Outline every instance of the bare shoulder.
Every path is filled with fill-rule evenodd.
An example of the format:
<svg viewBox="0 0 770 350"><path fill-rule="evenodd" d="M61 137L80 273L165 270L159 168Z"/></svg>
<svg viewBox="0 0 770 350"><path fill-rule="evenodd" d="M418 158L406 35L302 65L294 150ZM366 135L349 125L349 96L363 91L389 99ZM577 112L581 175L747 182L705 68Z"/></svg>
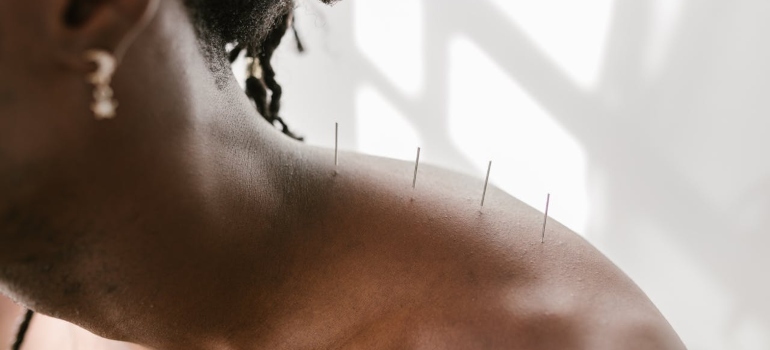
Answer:
<svg viewBox="0 0 770 350"><path fill-rule="evenodd" d="M399 240L406 242L398 259L408 260L411 266L421 266L422 278L430 283L420 296L425 301L405 315L399 313L390 326L382 326L396 334L411 334L406 339L410 348L423 349L511 348L548 349L684 349L681 341L665 319L642 291L606 257L578 235L553 220L549 221L545 243L541 242L543 213L490 186L484 208L479 208L483 181L441 169L422 165L416 189L412 189L413 163L360 156L353 159L353 167L350 171L357 181L367 183L365 201L376 200L383 218L381 226L400 233Z"/></svg>
<svg viewBox="0 0 770 350"><path fill-rule="evenodd" d="M638 287L600 253L565 228L555 227L565 232L552 232L556 239L550 243L527 243L511 244L511 257L502 257L493 252L473 263L467 264L462 274L458 274L441 303L433 304L425 319L421 321L414 348L466 349L471 348L498 349L636 349L641 350L684 349L683 344L666 320ZM499 248L500 242L493 242L492 246ZM481 232L468 232L477 235Z"/></svg>

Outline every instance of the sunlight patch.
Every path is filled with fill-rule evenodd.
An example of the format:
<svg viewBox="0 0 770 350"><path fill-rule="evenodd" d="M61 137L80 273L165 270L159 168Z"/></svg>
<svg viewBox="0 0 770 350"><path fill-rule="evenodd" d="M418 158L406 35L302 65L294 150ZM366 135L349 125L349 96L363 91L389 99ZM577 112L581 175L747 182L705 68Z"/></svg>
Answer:
<svg viewBox="0 0 770 350"><path fill-rule="evenodd" d="M415 95L420 92L423 82L423 8L421 0L391 0L387 1L359 1L353 2L353 12L355 42L364 56L376 67L380 70L383 76L406 95Z"/></svg>
<svg viewBox="0 0 770 350"><path fill-rule="evenodd" d="M612 14L613 0L542 0L538 1L522 0L490 0L496 5L516 23L528 37L570 76L577 84L584 88L590 88L595 84L601 69Z"/></svg>
<svg viewBox="0 0 770 350"><path fill-rule="evenodd" d="M518 85L476 45L464 37L459 37L452 40L450 47L450 75L449 130L451 138L465 156L472 160L478 173L485 173L487 160L494 160L491 181L529 205L542 210L548 192L552 193L551 211L552 216L579 233L583 232L587 221L588 203L586 184L586 155L580 144L565 130L525 91Z"/></svg>
<svg viewBox="0 0 770 350"><path fill-rule="evenodd" d="M356 97L357 130L358 146L356 150L369 154L404 160L413 160L417 148L420 142L417 132L405 116L399 111L380 93L372 87L367 85L360 88Z"/></svg>

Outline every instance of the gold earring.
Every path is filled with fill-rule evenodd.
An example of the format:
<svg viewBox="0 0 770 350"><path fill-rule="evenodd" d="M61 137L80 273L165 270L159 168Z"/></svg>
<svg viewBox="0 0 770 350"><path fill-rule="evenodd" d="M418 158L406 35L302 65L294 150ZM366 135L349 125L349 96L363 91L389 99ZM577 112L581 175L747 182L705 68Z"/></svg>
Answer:
<svg viewBox="0 0 770 350"><path fill-rule="evenodd" d="M91 109L94 115L97 120L111 119L115 117L118 102L113 98L114 94L110 84L117 67L117 61L114 55L104 50L90 50L85 53L86 60L95 64L97 68L95 71L87 76L87 80L94 88Z"/></svg>

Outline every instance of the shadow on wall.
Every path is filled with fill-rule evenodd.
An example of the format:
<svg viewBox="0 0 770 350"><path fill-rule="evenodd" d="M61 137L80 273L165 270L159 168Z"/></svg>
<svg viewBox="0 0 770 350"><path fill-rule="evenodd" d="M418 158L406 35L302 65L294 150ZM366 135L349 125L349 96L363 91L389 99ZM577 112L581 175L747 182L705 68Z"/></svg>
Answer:
<svg viewBox="0 0 770 350"><path fill-rule="evenodd" d="M406 94L359 50L354 37L354 4L344 1L330 10L308 1L298 13L298 25L311 50L310 57L296 59L293 53L280 53L276 64L285 86L285 113L313 143L329 146L335 120L354 131L357 121L355 97L362 85L373 87L408 120L421 139L423 148L432 150L435 162L455 169L472 168L474 164L461 151L449 132L449 41L459 33L470 39L582 144L587 155L590 213L587 237L625 270L651 296L691 349L762 349L770 347L770 281L764 267L770 266L770 255L765 252L770 243L770 163L765 151L770 148L770 100L764 94L770 90L770 46L764 36L770 32L770 1L668 0L614 0L605 51L596 84L588 88L578 85L520 27L490 0L423 0L423 88L415 94ZM650 59L653 48L661 42L653 33L660 28L658 6L665 1L678 5L673 26L655 61ZM357 143L354 135L343 133L341 143L351 145Z"/></svg>

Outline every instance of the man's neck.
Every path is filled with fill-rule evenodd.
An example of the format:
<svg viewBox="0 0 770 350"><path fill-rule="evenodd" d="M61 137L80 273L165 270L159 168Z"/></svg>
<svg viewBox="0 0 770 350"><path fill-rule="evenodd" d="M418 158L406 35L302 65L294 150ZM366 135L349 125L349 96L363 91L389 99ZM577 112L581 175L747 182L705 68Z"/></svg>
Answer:
<svg viewBox="0 0 770 350"><path fill-rule="evenodd" d="M238 101L242 92L235 90L239 97L223 106L209 105L208 116L197 118L190 135L181 139L185 146L175 158L177 165L158 171L158 183L145 190L135 189L132 194L145 193L144 201L134 203L135 211L142 219L129 231L119 235L110 242L103 240L104 250L125 254L114 259L116 274L127 277L114 285L116 290L105 296L102 310L122 310L112 317L94 319L111 319L117 325L129 325L117 332L131 340L162 348L217 348L228 343L233 333L251 332L272 321L274 316L271 306L282 297L274 294L286 283L286 270L293 269L297 256L296 244L307 231L307 217L317 209L311 167L302 156L301 146L281 135L259 117L251 106Z"/></svg>
<svg viewBox="0 0 770 350"><path fill-rule="evenodd" d="M63 125L71 143L52 148L52 153L29 159L18 167L20 183L3 195L8 199L0 212L17 215L3 222L5 244L0 249L0 289L38 312L73 322L100 335L163 348L193 348L204 345L221 345L225 338L245 328L256 329L255 322L269 323L275 316L270 303L279 300L287 269L295 269L300 244L327 196L317 184L330 178L333 172L319 169L309 149L283 136L260 117L232 77L219 87L200 53L178 51L197 47L196 33L181 31L175 23L188 20L181 11L161 11L159 16L180 16L176 18L158 18L147 32L158 36L141 38L121 63L113 84L120 103L116 120L96 122L88 114L88 98L63 100L40 108L40 113L62 115ZM80 91L88 88L76 73L50 79L62 91ZM161 6L181 6L174 2L164 2Z"/></svg>
<svg viewBox="0 0 770 350"><path fill-rule="evenodd" d="M311 233L310 224L320 216L327 194L319 183L333 178L333 172L317 165L314 151L286 138L260 117L233 79L217 87L200 52L179 52L197 46L196 33L179 30L178 22L188 20L182 11L161 11L148 32L156 36L141 38L121 63L112 85L120 104L116 120L97 122L89 115L90 89L79 74L60 73L49 80L53 90L82 92L82 99L68 95L48 105L40 104L34 112L60 116L65 143L46 148L46 153L19 160L18 185L10 181L2 204L4 243L0 250L0 289L36 311L75 323L102 336L163 348L220 348L232 334L265 334L267 326L278 317L274 307L293 292L286 288L287 271L301 271L298 266L314 264L302 237ZM163 2L160 6L182 6L176 2ZM34 121L36 116L24 116L18 120Z"/></svg>
<svg viewBox="0 0 770 350"><path fill-rule="evenodd" d="M282 135L259 116L234 83L221 90L201 84L193 99L202 103L171 109L168 105L153 111L124 97L115 128L104 124L104 137L97 137L100 148L88 147L91 156L78 168L50 183L49 199L59 198L58 204L45 207L38 217L50 216L50 237L63 238L51 251L9 264L2 274L12 295L37 310L75 323L104 336L162 348L219 347L231 333L272 317L267 300L278 300L273 291L278 290L297 253L293 244L305 231L306 218L312 215L322 195L315 191L312 161L303 156L302 146Z"/></svg>

